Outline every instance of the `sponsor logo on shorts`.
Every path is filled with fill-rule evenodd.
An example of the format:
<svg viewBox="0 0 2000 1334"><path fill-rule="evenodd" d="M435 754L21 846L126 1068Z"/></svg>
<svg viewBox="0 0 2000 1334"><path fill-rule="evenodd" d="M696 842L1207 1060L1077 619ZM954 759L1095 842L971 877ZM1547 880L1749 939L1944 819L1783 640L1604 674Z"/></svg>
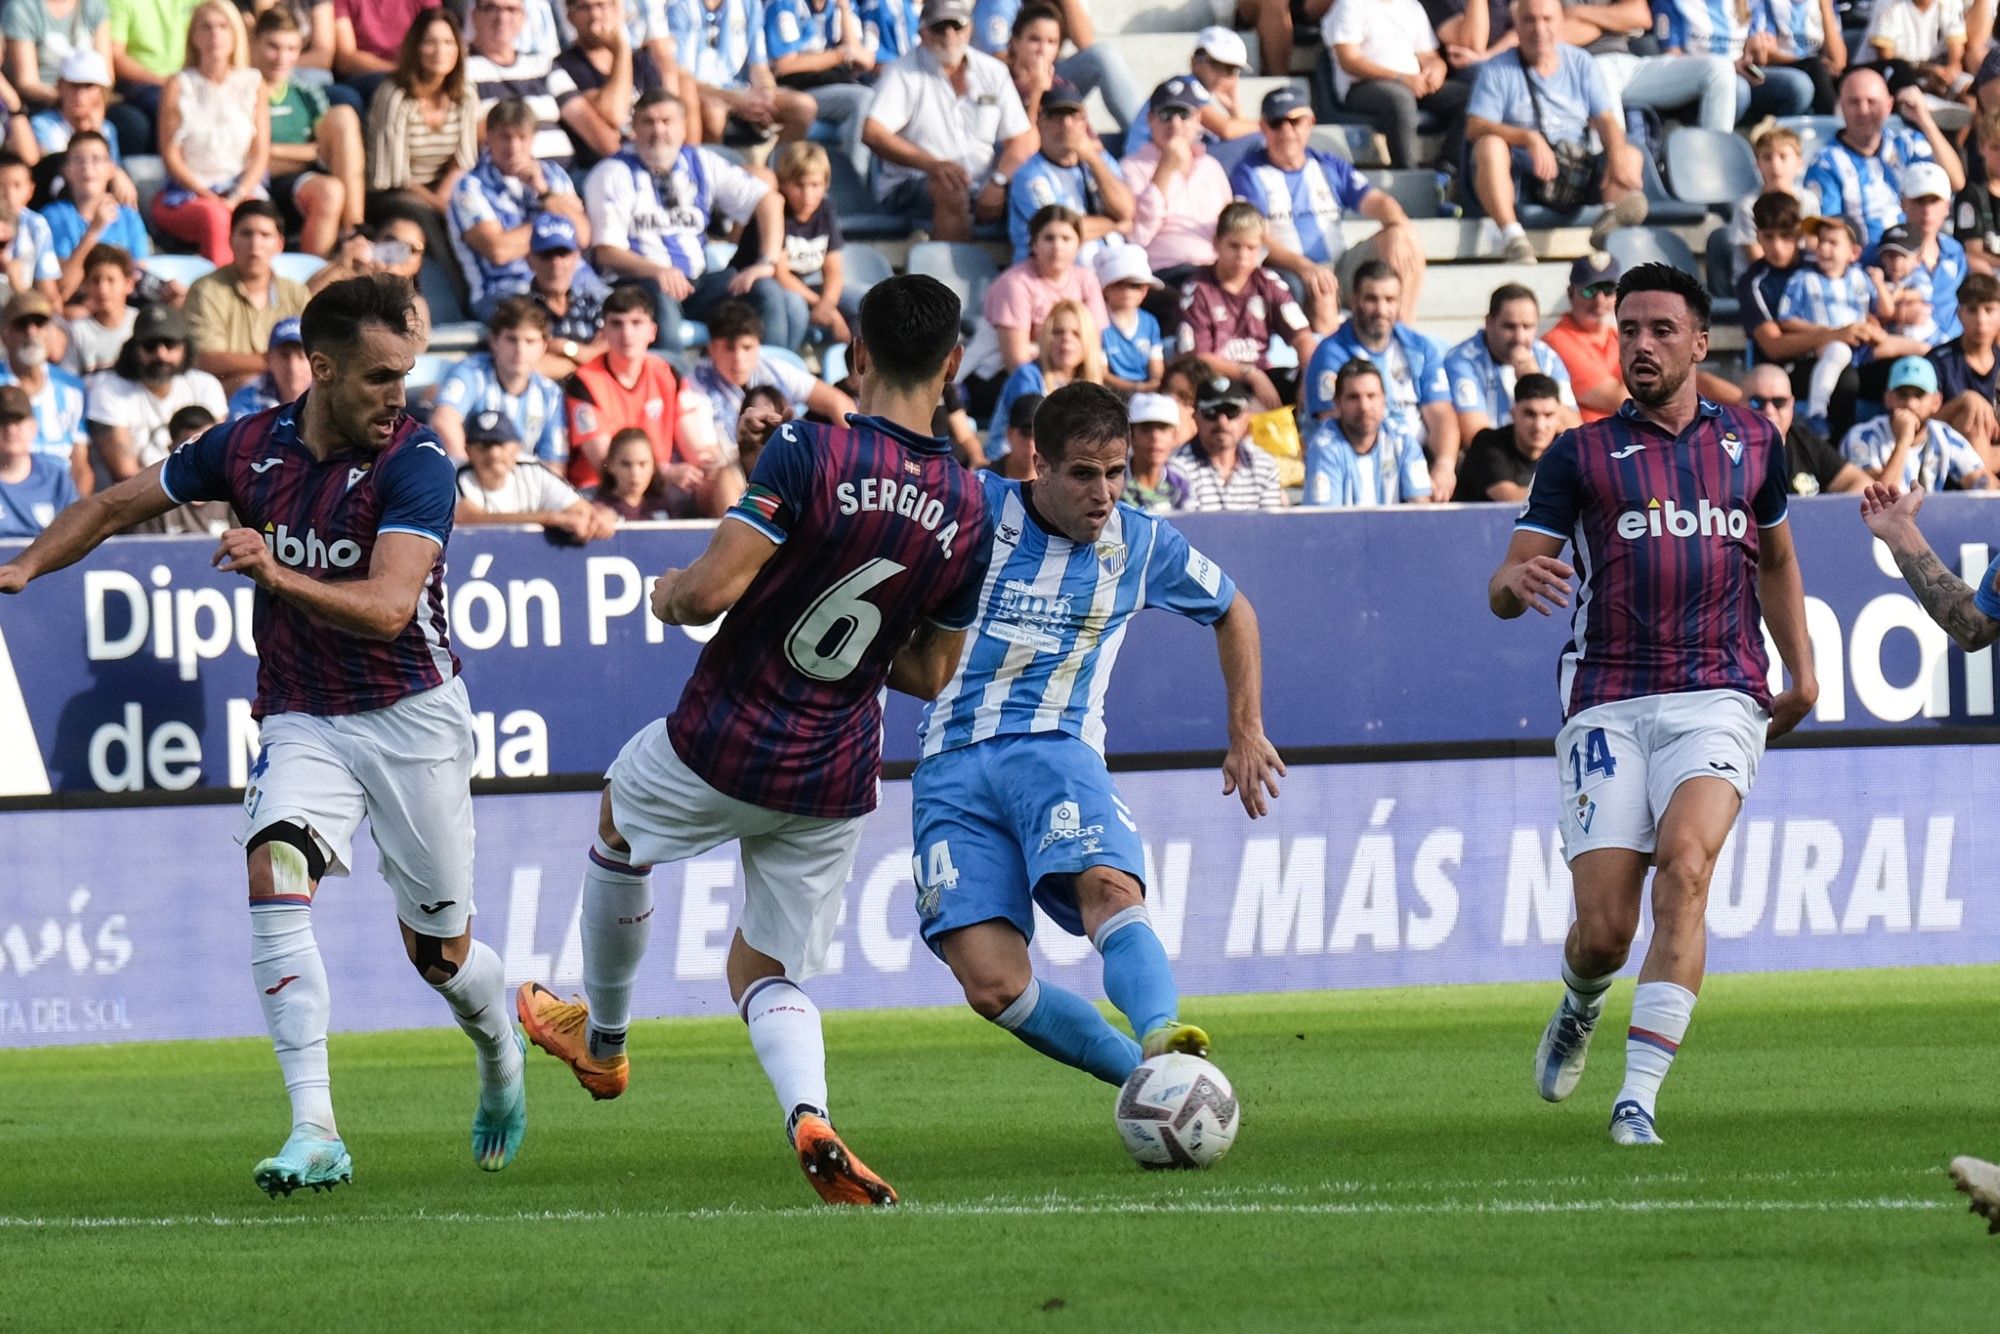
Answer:
<svg viewBox="0 0 2000 1334"><path fill-rule="evenodd" d="M1737 766L1732 763L1717 761L1708 761L1708 767L1718 773L1735 774L1739 772Z"/></svg>
<svg viewBox="0 0 2000 1334"><path fill-rule="evenodd" d="M1101 851L1101 839L1105 831L1103 824L1083 825L1080 807L1076 801L1065 800L1057 803L1050 810L1049 829L1041 841L1039 850L1045 852L1060 842L1079 841L1082 852L1091 853Z"/></svg>
<svg viewBox="0 0 2000 1334"><path fill-rule="evenodd" d="M274 985L264 990L264 994L274 996L281 992L291 983L298 980L299 975L288 975L283 977Z"/></svg>
<svg viewBox="0 0 2000 1334"><path fill-rule="evenodd" d="M445 900L432 904L419 903L417 907L428 916L433 916L444 909L455 905L456 900Z"/></svg>
<svg viewBox="0 0 2000 1334"><path fill-rule="evenodd" d="M1573 815L1582 832L1589 833L1597 808L1594 800L1585 795L1579 794Z"/></svg>

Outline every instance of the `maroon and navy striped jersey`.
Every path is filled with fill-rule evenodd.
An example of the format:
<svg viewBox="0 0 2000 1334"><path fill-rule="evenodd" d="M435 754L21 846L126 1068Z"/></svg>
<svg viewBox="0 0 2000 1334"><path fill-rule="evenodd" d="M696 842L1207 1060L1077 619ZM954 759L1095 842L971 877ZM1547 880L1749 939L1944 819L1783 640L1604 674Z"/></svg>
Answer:
<svg viewBox="0 0 2000 1334"><path fill-rule="evenodd" d="M954 631L972 625L991 546L989 510L978 478L955 462L948 441L917 435L885 419L854 415L841 427L789 422L774 433L758 460L749 488L723 522L745 522L779 546L707 644L668 724L668 735L680 759L718 791L774 811L824 818L860 817L876 806L880 765L883 689L894 657L924 620Z"/></svg>
<svg viewBox="0 0 2000 1334"><path fill-rule="evenodd" d="M378 534L413 533L438 543L438 551L412 620L393 641L381 642L350 634L259 588L254 598L253 635L259 659L254 718L280 713L343 715L375 710L450 680L459 671L447 630L444 548L451 532L456 503L455 468L432 432L407 416L399 418L389 444L378 453L349 449L319 459L300 439L299 420L306 398L215 427L177 449L161 472L162 485L175 502L225 501L242 526L260 530L279 563L322 583L366 578Z"/></svg>
<svg viewBox="0 0 2000 1334"><path fill-rule="evenodd" d="M1755 413L1702 400L1692 424L1677 438L1641 415L1629 399L1615 415L1560 434L1540 460L1518 527L1570 542L1580 582L1572 618L1573 638L1560 660L1559 679L1565 717L1607 702L1688 691L1731 689L1750 695L1768 710L1771 700L1757 589L1759 531L1786 521L1785 449L1773 426Z"/></svg>

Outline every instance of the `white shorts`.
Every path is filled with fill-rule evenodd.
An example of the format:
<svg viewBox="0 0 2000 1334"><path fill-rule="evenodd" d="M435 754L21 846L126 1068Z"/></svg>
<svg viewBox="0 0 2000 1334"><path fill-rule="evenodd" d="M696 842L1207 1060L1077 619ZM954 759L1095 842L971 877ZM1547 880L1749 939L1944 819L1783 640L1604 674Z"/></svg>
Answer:
<svg viewBox="0 0 2000 1334"><path fill-rule="evenodd" d="M746 889L740 929L749 946L781 963L792 980L803 980L823 967L861 835L863 818L816 818L776 811L736 799L711 787L679 758L666 734L664 718L645 728L627 743L607 773L614 827L630 848L635 867L683 860L738 839Z"/></svg>
<svg viewBox="0 0 2000 1334"><path fill-rule="evenodd" d="M1656 849L1658 823L1679 786L1693 777L1720 777L1747 798L1763 753L1769 716L1752 698L1735 690L1711 690L1642 697L1594 706L1571 717L1558 735L1557 752L1563 808L1559 823L1566 860L1600 848L1625 848L1649 854Z"/></svg>
<svg viewBox="0 0 2000 1334"><path fill-rule="evenodd" d="M474 824L470 788L475 746L473 724L463 680L458 678L373 711L333 717L281 712L263 719L260 751L245 798L238 842L246 844L260 830L290 819L310 827L329 854L328 875L346 875L351 867L353 836L365 815L379 853L382 876L396 894L398 919L419 934L450 939L463 934L473 913Z"/></svg>

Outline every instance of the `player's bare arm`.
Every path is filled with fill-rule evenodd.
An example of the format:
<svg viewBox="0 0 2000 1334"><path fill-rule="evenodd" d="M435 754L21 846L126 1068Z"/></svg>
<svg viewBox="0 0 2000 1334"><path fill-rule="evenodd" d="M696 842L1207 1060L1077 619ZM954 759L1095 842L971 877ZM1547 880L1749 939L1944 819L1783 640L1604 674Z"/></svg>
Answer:
<svg viewBox="0 0 2000 1334"><path fill-rule="evenodd" d="M948 630L929 621L920 624L893 661L887 681L889 688L925 701L935 700L949 683L963 656L968 631L964 630Z"/></svg>
<svg viewBox="0 0 2000 1334"><path fill-rule="evenodd" d="M1979 609L1974 600L1974 590L1942 563L1915 522L1926 494L1920 486L1905 494L1894 484L1875 483L1863 491L1861 515L1873 535L1884 542L1913 593L1931 616L1965 652L1974 652L2000 640L2000 622Z"/></svg>
<svg viewBox="0 0 2000 1334"><path fill-rule="evenodd" d="M160 483L163 462L110 487L95 493L61 511L51 524L10 562L0 566L0 592L16 593L33 579L71 565L101 544L105 539L174 509L175 503Z"/></svg>
<svg viewBox="0 0 2000 1334"><path fill-rule="evenodd" d="M1223 763L1224 795L1237 795L1249 817L1258 819L1268 812L1268 801L1279 796L1278 779L1288 772L1280 756L1265 734L1261 708L1261 641L1256 613L1247 598L1239 591L1226 612L1214 623L1227 700L1230 746Z"/></svg>
<svg viewBox="0 0 2000 1334"><path fill-rule="evenodd" d="M395 640L415 615L421 591L436 561L439 545L435 540L412 533L388 532L378 535L365 578L324 583L279 564L260 531L239 527L223 533L211 563L220 570L241 574L268 592L298 606L339 629L361 637L384 641Z"/></svg>
<svg viewBox="0 0 2000 1334"><path fill-rule="evenodd" d="M1575 571L1559 558L1564 541L1539 532L1518 529L1513 533L1505 558L1489 582L1489 608L1501 619L1515 619L1531 609L1546 617L1556 609L1568 606L1570 597L1569 583Z"/></svg>
<svg viewBox="0 0 2000 1334"><path fill-rule="evenodd" d="M1766 739L1776 739L1799 725L1817 702L1818 691L1812 649L1806 623L1802 579L1789 524L1781 523L1762 529L1759 536L1758 567L1758 598L1766 624L1779 651L1790 684L1773 699Z"/></svg>
<svg viewBox="0 0 2000 1334"><path fill-rule="evenodd" d="M736 603L778 550L778 545L746 523L724 520L717 528L706 551L685 569L670 569L657 578L650 603L655 616L668 625L703 625L715 620Z"/></svg>

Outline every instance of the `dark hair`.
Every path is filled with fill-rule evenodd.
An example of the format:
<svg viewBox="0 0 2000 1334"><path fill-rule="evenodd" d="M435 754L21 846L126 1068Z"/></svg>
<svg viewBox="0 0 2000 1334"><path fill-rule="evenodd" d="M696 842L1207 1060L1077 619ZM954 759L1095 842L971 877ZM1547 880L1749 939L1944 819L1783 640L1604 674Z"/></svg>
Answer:
<svg viewBox="0 0 2000 1334"><path fill-rule="evenodd" d="M1009 31L1009 43L1018 38L1032 22L1044 20L1054 21L1066 36L1066 30L1060 8L1049 0L1027 0L1017 13Z"/></svg>
<svg viewBox="0 0 2000 1334"><path fill-rule="evenodd" d="M519 98L505 98L495 103L488 113L485 123L489 137L495 130L508 129L522 129L533 130L539 126L540 118L528 102Z"/></svg>
<svg viewBox="0 0 2000 1334"><path fill-rule="evenodd" d="M912 390L933 381L959 341L962 308L958 296L941 282L927 275L910 273L891 277L874 284L861 299L858 334L867 351L870 377L878 376L890 386Z"/></svg>
<svg viewBox="0 0 2000 1334"><path fill-rule="evenodd" d="M140 339L136 334L128 337L122 345L112 368L114 376L137 383L140 372ZM191 333L178 340L182 355L180 374L193 368L196 350ZM146 306L141 306L135 319L144 317Z"/></svg>
<svg viewBox="0 0 2000 1334"><path fill-rule="evenodd" d="M1508 283L1495 288L1490 297L1487 319L1497 318L1504 306L1520 300L1526 300L1534 304L1539 314L1539 300L1534 291L1525 285L1514 283Z"/></svg>
<svg viewBox="0 0 2000 1334"><path fill-rule="evenodd" d="M1122 452L1129 445L1130 435L1127 404L1121 396L1104 386L1076 380L1046 396L1035 414L1033 426L1037 454L1053 463L1060 462L1071 447L1116 443Z"/></svg>
<svg viewBox="0 0 2000 1334"><path fill-rule="evenodd" d="M657 321L657 308L653 295L643 286L632 281L615 285L601 306L601 315L608 320L610 316L638 311Z"/></svg>
<svg viewBox="0 0 2000 1334"><path fill-rule="evenodd" d="M95 270L106 267L117 267L129 277L136 276L136 264L129 252L115 245L100 243L93 246L86 256L83 271L86 277Z"/></svg>
<svg viewBox="0 0 2000 1334"><path fill-rule="evenodd" d="M76 130L72 134L65 152L81 143L95 142L110 152L109 141L101 132L90 130Z"/></svg>
<svg viewBox="0 0 2000 1334"><path fill-rule="evenodd" d="M1026 431L1033 438L1035 416L1045 399L1044 394L1028 393L1016 398L1010 405L1006 425L1008 430Z"/></svg>
<svg viewBox="0 0 2000 1334"><path fill-rule="evenodd" d="M1802 220L1801 210L1798 200L1788 192L1772 191L1759 196L1753 204L1752 213L1753 226L1758 230L1796 231Z"/></svg>
<svg viewBox="0 0 2000 1334"><path fill-rule="evenodd" d="M654 106L669 103L680 107L685 114L687 108L682 98L666 87L654 87L646 90L639 95L634 105L633 114L635 119L639 112Z"/></svg>
<svg viewBox="0 0 2000 1334"><path fill-rule="evenodd" d="M1513 403L1518 404L1530 400L1549 400L1560 401L1560 387L1553 377L1539 373L1529 373L1518 378L1513 395Z"/></svg>
<svg viewBox="0 0 2000 1334"><path fill-rule="evenodd" d="M1371 376L1381 382L1385 382L1380 368L1368 357L1356 357L1343 364L1336 375L1334 397L1337 401L1354 381Z"/></svg>
<svg viewBox="0 0 2000 1334"><path fill-rule="evenodd" d="M1170 382L1177 380L1183 381L1188 387L1188 397L1191 404L1200 387L1212 374L1207 364L1198 353L1186 353L1167 363L1163 369L1160 385L1160 392L1174 396L1167 387Z"/></svg>
<svg viewBox="0 0 2000 1334"><path fill-rule="evenodd" d="M197 404L189 404L172 413L168 423L168 430L171 435L181 435L200 432L215 424L218 419L207 409Z"/></svg>
<svg viewBox="0 0 2000 1334"><path fill-rule="evenodd" d="M1369 283L1392 279L1397 280L1400 284L1400 276L1394 268L1386 262L1379 259L1370 259L1357 266L1350 280L1350 293L1358 294L1362 287Z"/></svg>
<svg viewBox="0 0 2000 1334"><path fill-rule="evenodd" d="M729 300L717 305L707 322L710 342L727 342L746 337L754 337L761 343L765 330L761 319L749 303L739 300Z"/></svg>
<svg viewBox="0 0 2000 1334"><path fill-rule="evenodd" d="M331 354L356 346L363 325L374 324L413 338L419 334L422 327L416 290L407 278L380 271L336 281L323 288L308 301L301 317L301 341L308 355L323 351Z"/></svg>
<svg viewBox="0 0 2000 1334"><path fill-rule="evenodd" d="M1058 222L1069 226L1082 241L1082 215L1059 202L1041 206L1031 217L1028 224L1028 235L1031 241L1037 239L1044 228Z"/></svg>
<svg viewBox="0 0 2000 1334"><path fill-rule="evenodd" d="M302 33L302 28L297 18L285 4L277 4L257 15L251 33L252 38L261 38L279 33Z"/></svg>
<svg viewBox="0 0 2000 1334"><path fill-rule="evenodd" d="M1633 293L1658 292L1681 296L1700 330L1709 329L1712 305L1710 297L1699 279L1668 264L1650 261L1626 270L1617 285L1614 310L1622 308L1623 302Z"/></svg>
<svg viewBox="0 0 2000 1334"><path fill-rule="evenodd" d="M625 427L610 436L600 470L600 481L595 495L608 500L614 489L608 474L608 466L614 454L628 445L637 444L654 464L654 470L638 503L643 509L664 508L671 499L667 483L657 465L657 458L653 451L651 437L640 427Z"/></svg>
<svg viewBox="0 0 2000 1334"><path fill-rule="evenodd" d="M493 334L528 327L536 328L546 339L552 332L552 323L548 311L530 296L516 295L500 300L487 324L488 331Z"/></svg>
<svg viewBox="0 0 2000 1334"><path fill-rule="evenodd" d="M742 401L742 408L747 409L754 401L765 400L788 419L794 415L794 408L784 391L775 384L762 384L752 386L745 390Z"/></svg>
<svg viewBox="0 0 2000 1334"><path fill-rule="evenodd" d="M421 60L421 47L431 27L441 23L452 33L458 53L458 60L443 78L441 93L447 104L457 104L462 100L466 85L464 37L448 13L443 8L428 8L419 12L398 47L391 81L406 94L414 94L418 82Z"/></svg>
<svg viewBox="0 0 2000 1334"><path fill-rule="evenodd" d="M1960 286L1957 296L1957 303L1961 308L1969 305L2000 304L2000 279L1988 274L1975 272L1967 275Z"/></svg>
<svg viewBox="0 0 2000 1334"><path fill-rule="evenodd" d="M263 218L271 221L282 237L285 231L284 217L277 205L266 199L244 199L234 207L230 216L230 227L231 233L246 220L252 218Z"/></svg>

